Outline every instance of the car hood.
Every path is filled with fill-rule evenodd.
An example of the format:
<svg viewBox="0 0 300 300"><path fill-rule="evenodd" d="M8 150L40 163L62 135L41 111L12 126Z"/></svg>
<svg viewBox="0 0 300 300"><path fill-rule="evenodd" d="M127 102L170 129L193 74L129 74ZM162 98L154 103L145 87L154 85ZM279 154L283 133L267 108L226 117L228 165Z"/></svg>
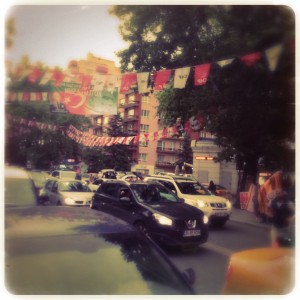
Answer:
<svg viewBox="0 0 300 300"><path fill-rule="evenodd" d="M195 207L188 205L184 203L173 203L167 202L169 203L165 203L161 202L163 203L148 204L144 206L147 206L154 214L155 212L167 215L174 219L191 218L201 218L203 217L203 213Z"/></svg>
<svg viewBox="0 0 300 300"><path fill-rule="evenodd" d="M64 198L69 198L83 200L91 200L91 197L92 199L94 193L92 192L60 192L61 196L62 194Z"/></svg>
<svg viewBox="0 0 300 300"><path fill-rule="evenodd" d="M210 203L226 203L228 200L226 198L218 196L212 195L193 195L185 194L181 196L181 198L190 200L195 201L199 200L203 200Z"/></svg>

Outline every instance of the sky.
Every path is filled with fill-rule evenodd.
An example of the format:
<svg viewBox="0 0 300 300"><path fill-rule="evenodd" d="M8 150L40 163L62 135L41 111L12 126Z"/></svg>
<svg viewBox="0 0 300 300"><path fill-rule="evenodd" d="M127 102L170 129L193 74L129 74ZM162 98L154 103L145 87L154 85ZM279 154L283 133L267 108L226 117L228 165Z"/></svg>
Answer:
<svg viewBox="0 0 300 300"><path fill-rule="evenodd" d="M10 60L14 63L18 63L23 55L28 55L30 62L34 64L38 61L44 62L47 66L52 67L58 66L62 68L66 68L70 60L76 60L85 59L89 52L93 53L95 56L114 61L118 67L119 62L115 52L126 48L126 44L122 39L118 31L119 19L115 16L109 15L108 10L110 6L104 5L14 5L7 8L5 18L13 16L15 20L16 32L13 47L5 53L6 58Z"/></svg>

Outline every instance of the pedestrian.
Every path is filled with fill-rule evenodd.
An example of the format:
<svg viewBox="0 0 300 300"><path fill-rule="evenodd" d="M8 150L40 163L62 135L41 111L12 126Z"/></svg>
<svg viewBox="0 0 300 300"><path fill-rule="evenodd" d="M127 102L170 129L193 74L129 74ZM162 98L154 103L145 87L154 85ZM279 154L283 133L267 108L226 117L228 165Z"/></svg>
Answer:
<svg viewBox="0 0 300 300"><path fill-rule="evenodd" d="M287 193L283 189L279 189L268 193L267 197L269 200L269 208L271 224L272 224L271 231L271 242L273 246L277 246L280 242L281 239L283 241L293 239L293 224L295 213L295 207L293 202L289 201Z"/></svg>
<svg viewBox="0 0 300 300"><path fill-rule="evenodd" d="M208 189L212 194L216 194L216 187L213 181L211 180L209 183Z"/></svg>

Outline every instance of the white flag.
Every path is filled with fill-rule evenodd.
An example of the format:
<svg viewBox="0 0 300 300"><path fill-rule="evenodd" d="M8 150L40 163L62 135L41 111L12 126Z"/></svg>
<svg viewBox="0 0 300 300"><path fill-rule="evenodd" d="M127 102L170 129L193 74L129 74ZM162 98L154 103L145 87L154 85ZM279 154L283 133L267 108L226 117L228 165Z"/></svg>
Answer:
<svg viewBox="0 0 300 300"><path fill-rule="evenodd" d="M149 91L148 88L148 84L149 72L143 72L141 73L137 73L138 90L139 94L146 93Z"/></svg>
<svg viewBox="0 0 300 300"><path fill-rule="evenodd" d="M234 58L230 59L227 59L219 61L217 61L217 64L222 67L223 67L232 63L233 59Z"/></svg>
<svg viewBox="0 0 300 300"><path fill-rule="evenodd" d="M185 88L186 82L188 78L190 71L191 68L190 67L186 67L184 68L180 68L175 70L174 84L174 88L176 88L180 89Z"/></svg>
<svg viewBox="0 0 300 300"><path fill-rule="evenodd" d="M40 84L44 85L48 83L52 78L53 72L51 71L46 71L42 78L40 82Z"/></svg>
<svg viewBox="0 0 300 300"><path fill-rule="evenodd" d="M282 44L281 44L270 48L265 51L266 57L269 65L269 69L272 71L274 71L276 68L280 54L281 54L283 48Z"/></svg>

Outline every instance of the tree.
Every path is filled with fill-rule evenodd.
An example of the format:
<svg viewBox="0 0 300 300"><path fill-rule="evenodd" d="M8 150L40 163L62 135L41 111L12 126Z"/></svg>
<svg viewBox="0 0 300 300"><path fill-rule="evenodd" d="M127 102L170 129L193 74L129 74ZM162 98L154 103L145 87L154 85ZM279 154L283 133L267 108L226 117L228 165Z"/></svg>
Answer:
<svg viewBox="0 0 300 300"><path fill-rule="evenodd" d="M217 144L222 147L219 160L235 161L244 169L244 179L249 175L256 181L259 162L264 162L263 167L273 170L278 168L294 170L294 152L287 145L295 140L295 113L294 109L295 99L295 54L291 46L295 33L295 16L288 6L114 6L111 12L121 19L121 32L123 39L129 43L128 48L117 53L121 59L121 66L124 71L134 71L139 72L152 70L171 69L220 61L226 58L235 58L232 64L222 68L215 64L211 64L210 76L205 86L194 86L192 71L185 89L175 89L171 87L158 94L159 103L158 112L164 122L168 125L174 124L177 117L181 117L183 121L199 112L204 116L203 127L217 136ZM282 43L283 51L277 68L273 73L269 70L265 59L250 67L239 61L241 56L259 51L263 52L270 47Z"/></svg>
<svg viewBox="0 0 300 300"><path fill-rule="evenodd" d="M25 165L27 160L31 160L33 166L37 168L48 169L51 161L56 164L62 160L71 157L81 157L82 147L78 144L64 135L64 131L70 124L81 130L90 123L89 119L83 116L54 114L50 113L49 108L49 103L39 102L31 103L15 102L7 104L6 110L6 116L11 116L17 119L23 118L29 120L57 126L55 130L50 130L40 129L34 126L29 128L17 122L10 122L8 117L6 122L5 151L5 162L10 163Z"/></svg>

